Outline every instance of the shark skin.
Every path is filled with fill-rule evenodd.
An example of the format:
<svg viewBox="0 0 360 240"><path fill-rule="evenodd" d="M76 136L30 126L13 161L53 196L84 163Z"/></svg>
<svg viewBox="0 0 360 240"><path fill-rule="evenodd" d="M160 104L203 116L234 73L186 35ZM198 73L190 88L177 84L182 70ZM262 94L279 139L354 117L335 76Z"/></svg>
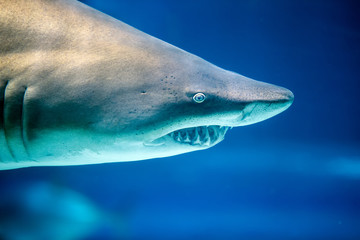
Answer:
<svg viewBox="0 0 360 240"><path fill-rule="evenodd" d="M0 169L8 169L33 166L76 165L140 160L165 157L208 148L222 141L228 128L247 125L265 120L285 110L292 104L294 96L291 91L281 87L257 81L218 67L196 56L133 28L126 24L74 0L0 0Z"/></svg>

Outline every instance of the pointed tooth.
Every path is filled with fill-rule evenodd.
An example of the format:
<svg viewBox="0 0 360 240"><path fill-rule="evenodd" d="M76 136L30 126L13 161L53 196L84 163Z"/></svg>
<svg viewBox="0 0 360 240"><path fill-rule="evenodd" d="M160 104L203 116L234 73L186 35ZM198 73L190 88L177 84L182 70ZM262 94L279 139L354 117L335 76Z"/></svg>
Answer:
<svg viewBox="0 0 360 240"><path fill-rule="evenodd" d="M218 127L214 126L213 129L215 133L218 133L221 128L222 127Z"/></svg>
<svg viewBox="0 0 360 240"><path fill-rule="evenodd" d="M210 146L211 140L209 134L208 128L206 128L205 139L204 145L206 146Z"/></svg>
<svg viewBox="0 0 360 240"><path fill-rule="evenodd" d="M200 137L198 132L198 128L195 128L195 135L193 144L197 144L200 145L201 144Z"/></svg>
<svg viewBox="0 0 360 240"><path fill-rule="evenodd" d="M225 127L221 127L220 130L220 135L223 135L225 130Z"/></svg>
<svg viewBox="0 0 360 240"><path fill-rule="evenodd" d="M206 137L207 128L204 126L202 127L201 128L201 136L200 136L202 141L204 141Z"/></svg>
<svg viewBox="0 0 360 240"><path fill-rule="evenodd" d="M205 140L207 141L209 138L210 140L209 129L207 126L205 129Z"/></svg>
<svg viewBox="0 0 360 240"><path fill-rule="evenodd" d="M191 142L188 131L186 131L186 135L184 140L183 141L187 143L190 143Z"/></svg>
<svg viewBox="0 0 360 240"><path fill-rule="evenodd" d="M179 136L182 140L183 139L184 131L185 130L180 130L179 132Z"/></svg>
<svg viewBox="0 0 360 240"><path fill-rule="evenodd" d="M221 128L217 127L214 126L212 129L213 130L212 141L214 142L218 140L219 136L221 133ZM211 136L210 137L211 139Z"/></svg>
<svg viewBox="0 0 360 240"><path fill-rule="evenodd" d="M181 140L181 134L179 130L177 133L176 140L179 142L181 142L182 138Z"/></svg>
<svg viewBox="0 0 360 240"><path fill-rule="evenodd" d="M231 127L225 127L222 132L222 135L223 139L226 133L229 129Z"/></svg>

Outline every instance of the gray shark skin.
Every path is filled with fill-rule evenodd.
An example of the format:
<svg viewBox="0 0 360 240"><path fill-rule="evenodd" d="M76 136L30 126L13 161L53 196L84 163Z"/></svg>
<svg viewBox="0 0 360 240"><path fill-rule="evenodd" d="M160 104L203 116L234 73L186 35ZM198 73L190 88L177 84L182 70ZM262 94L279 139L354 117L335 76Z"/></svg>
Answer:
<svg viewBox="0 0 360 240"><path fill-rule="evenodd" d="M0 0L0 169L7 169L33 166L72 165L128 161L165 157L211 147L221 141L229 127L243 126L265 120L287 109L293 101L293 94L287 89L250 79L236 73L222 69L200 58L133 28L117 20L74 0Z"/></svg>

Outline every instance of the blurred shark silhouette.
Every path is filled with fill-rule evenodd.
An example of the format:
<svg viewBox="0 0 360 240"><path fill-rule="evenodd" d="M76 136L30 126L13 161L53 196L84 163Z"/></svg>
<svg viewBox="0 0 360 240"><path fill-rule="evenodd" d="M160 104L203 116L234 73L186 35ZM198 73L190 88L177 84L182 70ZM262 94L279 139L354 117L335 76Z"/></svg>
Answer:
<svg viewBox="0 0 360 240"><path fill-rule="evenodd" d="M104 226L108 228L113 232L114 238L110 239L121 239L124 235L124 226L123 221L118 218L113 218L99 209L96 205L83 195L72 190L46 182L39 182L24 186L17 186L15 191L11 191L10 193L2 192L0 202L0 240L78 240L83 239L94 234Z"/></svg>

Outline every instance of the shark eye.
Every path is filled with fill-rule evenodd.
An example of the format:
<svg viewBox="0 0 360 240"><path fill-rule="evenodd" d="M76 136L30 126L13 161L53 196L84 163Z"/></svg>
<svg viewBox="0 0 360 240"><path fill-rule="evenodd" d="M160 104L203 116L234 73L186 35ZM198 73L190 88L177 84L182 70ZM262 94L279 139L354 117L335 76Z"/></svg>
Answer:
<svg viewBox="0 0 360 240"><path fill-rule="evenodd" d="M201 103L205 101L206 97L204 93L196 93L193 97L193 101L197 103Z"/></svg>

